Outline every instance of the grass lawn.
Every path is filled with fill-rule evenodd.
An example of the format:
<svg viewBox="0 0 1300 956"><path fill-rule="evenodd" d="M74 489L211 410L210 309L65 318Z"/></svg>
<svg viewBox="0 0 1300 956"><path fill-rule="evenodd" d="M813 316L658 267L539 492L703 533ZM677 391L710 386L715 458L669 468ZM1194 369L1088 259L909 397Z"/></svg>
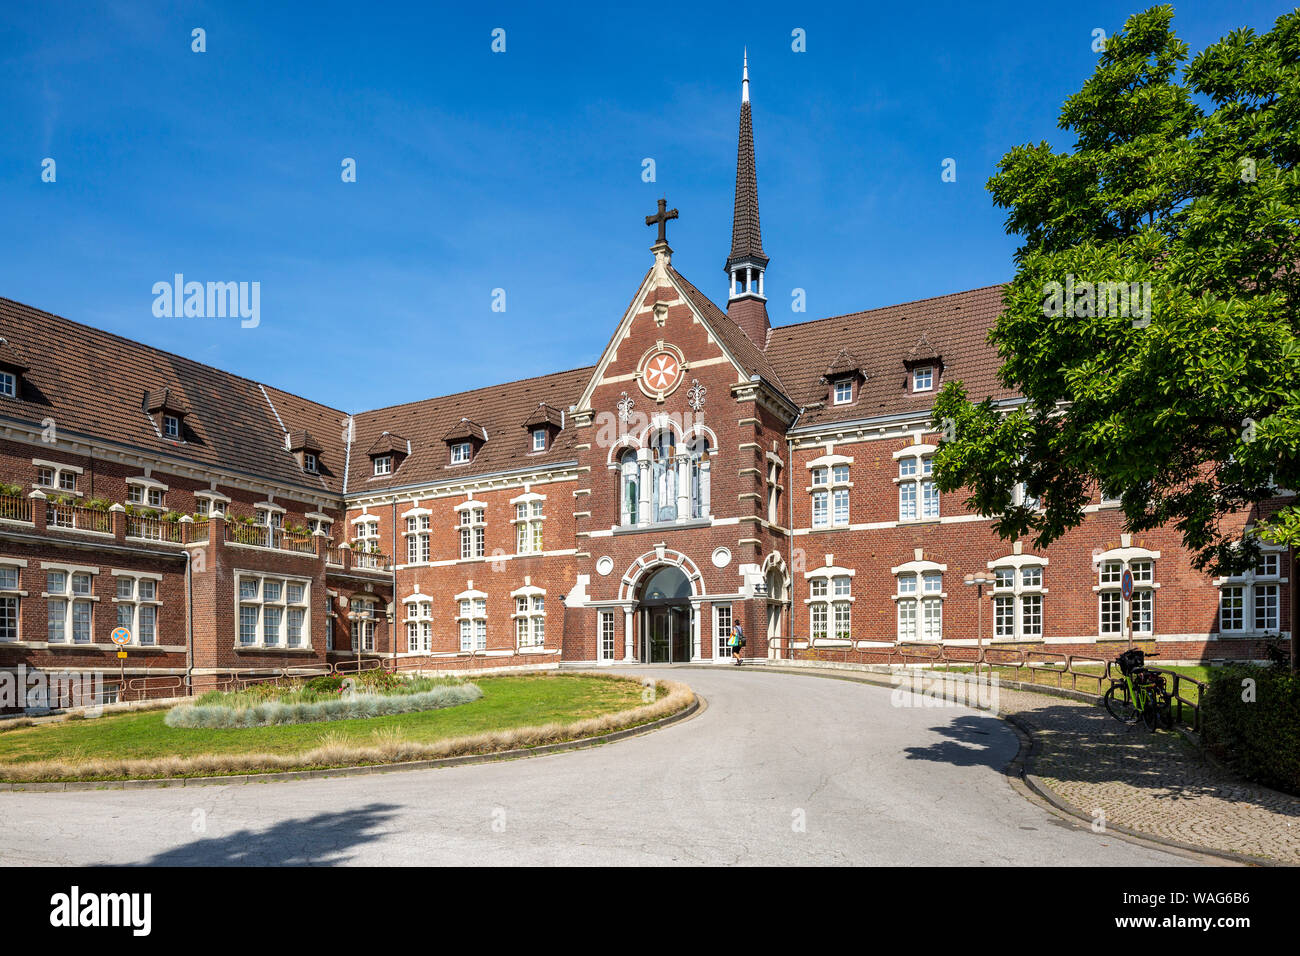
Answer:
<svg viewBox="0 0 1300 956"><path fill-rule="evenodd" d="M56 722L0 732L0 764L44 760L74 761L92 758L146 758L251 752L286 754L309 751L319 746L327 733L334 742L372 743L376 731L399 734L402 740L426 743L481 733L552 723L566 723L641 706L641 684L624 679L573 675L521 675L470 678L485 694L477 701L444 709L374 718L235 729L192 729L167 727L163 721L166 710L119 714L92 719Z"/></svg>

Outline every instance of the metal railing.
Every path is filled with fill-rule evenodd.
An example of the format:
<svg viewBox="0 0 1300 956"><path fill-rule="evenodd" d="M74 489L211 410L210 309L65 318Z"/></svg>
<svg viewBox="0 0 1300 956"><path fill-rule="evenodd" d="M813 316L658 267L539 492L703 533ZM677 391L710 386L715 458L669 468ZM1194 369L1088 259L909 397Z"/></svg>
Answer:
<svg viewBox="0 0 1300 956"><path fill-rule="evenodd" d="M353 556L353 567L359 569L381 571L389 571L391 567L391 558L387 555L380 553L371 553L356 551Z"/></svg>
<svg viewBox="0 0 1300 956"><path fill-rule="evenodd" d="M87 531L112 534L112 518L109 512L72 505L47 502L47 528L55 529Z"/></svg>
<svg viewBox="0 0 1300 956"><path fill-rule="evenodd" d="M811 647L795 651L792 640L783 640L783 651L789 647L789 659L816 660L845 664L882 665L888 667L927 667L949 671L954 669L971 672L978 679L983 673L990 677L999 672L1005 675L1001 679L1066 689L1080 691L1094 692L1100 697L1113 681L1120 679L1118 667L1111 658L1048 651L1032 647L946 645L931 643L899 644L880 648L832 647ZM1199 732L1201 724L1201 702L1208 684L1186 675L1157 667L1148 667L1150 671L1172 677L1171 699L1176 720L1189 724ZM1195 701L1183 692L1190 690L1189 684L1197 689ZM1190 720L1185 717L1185 709L1191 709Z"/></svg>
<svg viewBox="0 0 1300 956"><path fill-rule="evenodd" d="M179 523L158 518L136 515L127 515L127 537L149 540L164 541L174 543L182 543L182 530Z"/></svg>
<svg viewBox="0 0 1300 956"><path fill-rule="evenodd" d="M310 555L315 555L315 541L311 534L296 533L277 528L259 524L245 524L237 522L226 522L224 535L226 541L257 547Z"/></svg>
<svg viewBox="0 0 1300 956"><path fill-rule="evenodd" d="M31 501L25 497L0 496L0 519L14 521L18 521L30 523L32 519Z"/></svg>

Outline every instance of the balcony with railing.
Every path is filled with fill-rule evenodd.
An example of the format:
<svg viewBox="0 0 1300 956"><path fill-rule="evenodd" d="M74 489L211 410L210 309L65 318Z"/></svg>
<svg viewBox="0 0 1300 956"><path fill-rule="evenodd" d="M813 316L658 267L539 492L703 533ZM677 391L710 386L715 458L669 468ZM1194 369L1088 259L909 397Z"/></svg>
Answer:
<svg viewBox="0 0 1300 956"><path fill-rule="evenodd" d="M28 524L32 523L32 500L20 496L0 495L0 521L20 522Z"/></svg>
<svg viewBox="0 0 1300 956"><path fill-rule="evenodd" d="M226 542L249 546L290 552L307 555L313 555L317 552L314 537L311 533L295 532L260 524L246 524L238 522L225 522L224 538Z"/></svg>
<svg viewBox="0 0 1300 956"><path fill-rule="evenodd" d="M71 530L109 535L113 535L112 515L107 511L54 501L46 501L46 529Z"/></svg>
<svg viewBox="0 0 1300 956"><path fill-rule="evenodd" d="M126 536L130 538L179 544L182 543L182 529L179 522L141 515L127 515Z"/></svg>
<svg viewBox="0 0 1300 956"><path fill-rule="evenodd" d="M353 553L353 569L387 572L391 570L392 564L390 556L377 552L368 552L357 550Z"/></svg>

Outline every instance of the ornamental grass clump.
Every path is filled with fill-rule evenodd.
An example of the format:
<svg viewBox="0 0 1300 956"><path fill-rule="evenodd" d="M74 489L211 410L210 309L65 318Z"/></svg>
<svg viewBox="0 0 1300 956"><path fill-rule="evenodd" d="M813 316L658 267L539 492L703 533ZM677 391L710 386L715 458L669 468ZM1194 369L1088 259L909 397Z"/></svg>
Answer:
<svg viewBox="0 0 1300 956"><path fill-rule="evenodd" d="M184 704L172 708L163 720L168 727L213 729L255 727L351 719L363 719L444 708L472 702L482 697L482 690L474 683L442 683L418 692L381 694L367 693L313 700L271 700L249 703L238 695L229 695L236 700L233 704L204 703ZM208 701L212 695L205 695L200 701Z"/></svg>

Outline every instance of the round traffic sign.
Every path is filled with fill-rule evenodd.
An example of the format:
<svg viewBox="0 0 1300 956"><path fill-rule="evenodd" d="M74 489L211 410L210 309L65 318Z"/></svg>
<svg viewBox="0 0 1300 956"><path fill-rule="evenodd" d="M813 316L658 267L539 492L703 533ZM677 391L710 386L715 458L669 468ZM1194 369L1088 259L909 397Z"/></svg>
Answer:
<svg viewBox="0 0 1300 956"><path fill-rule="evenodd" d="M125 645L131 643L131 633L128 627L117 627L111 633L110 638L112 642L118 645Z"/></svg>
<svg viewBox="0 0 1300 956"><path fill-rule="evenodd" d="M1123 572L1121 582L1121 591L1123 600L1127 602L1131 599L1133 588L1133 579L1131 570L1126 568Z"/></svg>

